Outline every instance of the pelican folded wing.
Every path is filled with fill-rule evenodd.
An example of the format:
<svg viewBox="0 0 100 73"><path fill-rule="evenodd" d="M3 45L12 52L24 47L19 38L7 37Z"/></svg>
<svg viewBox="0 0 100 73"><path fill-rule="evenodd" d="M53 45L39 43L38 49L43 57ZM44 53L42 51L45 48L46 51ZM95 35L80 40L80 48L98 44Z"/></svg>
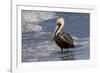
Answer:
<svg viewBox="0 0 100 73"><path fill-rule="evenodd" d="M62 35L64 41L67 43L69 43L71 46L73 44L73 40L70 34L64 32L62 33L63 37Z"/></svg>

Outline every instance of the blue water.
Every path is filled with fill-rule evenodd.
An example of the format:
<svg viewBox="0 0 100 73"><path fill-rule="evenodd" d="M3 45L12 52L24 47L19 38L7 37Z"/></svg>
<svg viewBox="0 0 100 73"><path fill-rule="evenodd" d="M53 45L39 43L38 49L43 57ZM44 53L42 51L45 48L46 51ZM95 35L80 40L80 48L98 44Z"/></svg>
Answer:
<svg viewBox="0 0 100 73"><path fill-rule="evenodd" d="M30 62L47 61L59 61L76 60L85 60L90 58L90 42L89 37L90 37L89 33L90 31L89 26L90 28L89 22L90 18L88 17L90 17L89 13L69 13L59 12L55 12L57 17L58 16L63 17L65 20L65 24L63 29L62 30L62 31L67 32L71 34L74 40L74 44L77 46L74 48L64 49L64 53L63 51L62 53L60 47L57 46L55 42L51 41L52 34L54 31L56 18L52 18L47 20L43 20L43 21L38 23L38 24L36 22L30 22L32 23L28 22L26 23L24 24L27 24L27 25L32 24L39 25L40 28L41 26L41 30L37 31L39 30L33 31L28 31L22 32L22 62ZM23 28L25 27L22 25L22 29ZM38 28L37 26L36 28Z"/></svg>

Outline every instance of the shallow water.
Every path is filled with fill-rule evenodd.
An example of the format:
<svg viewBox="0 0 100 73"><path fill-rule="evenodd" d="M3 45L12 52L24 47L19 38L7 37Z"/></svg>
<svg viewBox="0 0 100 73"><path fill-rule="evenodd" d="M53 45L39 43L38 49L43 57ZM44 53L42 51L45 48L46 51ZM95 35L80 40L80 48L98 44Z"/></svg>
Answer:
<svg viewBox="0 0 100 73"><path fill-rule="evenodd" d="M51 33L47 33L41 32L37 33L39 32L36 33L32 32L26 32L28 33L23 33L22 46L22 62L30 62L45 61L55 61L70 60L82 60L89 59L89 53L90 55L89 50L89 39L87 38L75 39L77 38L73 37L74 41L74 44L77 46L74 48L64 49L64 50L62 53L61 50L55 43L56 42L52 42L50 38Z"/></svg>

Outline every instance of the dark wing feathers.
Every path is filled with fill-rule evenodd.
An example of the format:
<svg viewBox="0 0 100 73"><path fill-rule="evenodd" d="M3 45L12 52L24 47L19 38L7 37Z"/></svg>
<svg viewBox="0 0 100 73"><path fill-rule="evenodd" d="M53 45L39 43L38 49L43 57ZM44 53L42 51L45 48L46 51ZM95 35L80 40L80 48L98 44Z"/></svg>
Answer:
<svg viewBox="0 0 100 73"><path fill-rule="evenodd" d="M73 43L73 40L70 34L64 32L62 33L64 41L71 44Z"/></svg>

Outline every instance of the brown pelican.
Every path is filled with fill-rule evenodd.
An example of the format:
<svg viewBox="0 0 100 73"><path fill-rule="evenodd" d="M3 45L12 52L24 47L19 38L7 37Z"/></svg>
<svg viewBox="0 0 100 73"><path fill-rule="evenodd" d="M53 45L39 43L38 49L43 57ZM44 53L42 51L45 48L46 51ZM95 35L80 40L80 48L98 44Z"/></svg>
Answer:
<svg viewBox="0 0 100 73"><path fill-rule="evenodd" d="M64 47L66 49L69 48L74 48L73 40L70 34L63 32L61 32L62 27L63 29L64 23L64 19L59 17L58 19L57 17L56 23L56 27L53 35L53 39L51 40L54 40L56 43L61 49L62 52Z"/></svg>

